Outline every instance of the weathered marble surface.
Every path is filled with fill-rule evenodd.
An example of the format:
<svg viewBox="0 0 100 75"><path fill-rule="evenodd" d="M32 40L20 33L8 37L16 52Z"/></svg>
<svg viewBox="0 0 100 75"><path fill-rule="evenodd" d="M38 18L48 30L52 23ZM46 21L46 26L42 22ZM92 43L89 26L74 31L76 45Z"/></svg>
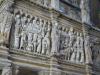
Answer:
<svg viewBox="0 0 100 75"><path fill-rule="evenodd" d="M20 3L21 2L15 4L14 13L12 8L13 2L8 4L7 6L8 6L3 13L0 13L0 17L3 19L0 19L0 46L5 46L9 45L9 41L10 41L10 48L7 52L8 54L7 59L12 60L11 63L11 67L6 67L6 64L2 70L2 75L13 75L12 71L12 67L16 74L14 75L17 75L19 71L24 69L25 68L34 69L40 71L40 75L42 74L42 75L46 74L47 75L72 75L82 75L87 73L87 75L91 75L90 69L91 71L92 69L90 65L89 64L87 68L86 61L86 55L88 55L93 58L94 62L96 60L97 65L99 65L99 44L96 39L94 39L95 43L94 42L90 43L90 41L91 41L89 36L85 37L84 38L84 33L82 27L82 23L75 20L74 19L75 16L72 16L73 20L70 20L69 17L66 16L60 12L56 11L59 9L58 5L55 4L53 8L57 8L57 10L51 9L47 10L50 6L50 4L48 4L48 1L52 1L50 0L37 0L36 3L36 5L33 3L35 7L32 7L31 3L27 1L26 0L24 5L23 3L25 2L23 1L21 6ZM87 12L84 7L81 8L84 9L83 14L85 14L85 17L84 15L83 20L89 21L89 12L87 8ZM59 3L59 1L57 2L57 0L52 0L54 3ZM29 4L29 7L27 8L32 8L31 10L26 8ZM4 58L6 54L1 54ZM45 68L46 68L45 71L41 71ZM49 69L50 74L49 74L47 69ZM11 39L9 40L9 36L11 36ZM19 67L14 67L17 65L19 65ZM36 0L31 0L31 2L34 1ZM73 10L69 12L72 12L73 14ZM91 61L91 58L87 59L89 60L90 59ZM85 52L87 49L87 53ZM55 58L52 60L50 59ZM46 8L46 9L43 8L47 7ZM48 12L49 15L47 15ZM19 6L16 5L18 5L19 3ZM39 7L37 6L40 5ZM40 7L43 6L42 8ZM44 10L42 11L39 10ZM76 16L79 17L81 16ZM64 18L64 22L63 20ZM92 53L91 51L92 49Z"/></svg>

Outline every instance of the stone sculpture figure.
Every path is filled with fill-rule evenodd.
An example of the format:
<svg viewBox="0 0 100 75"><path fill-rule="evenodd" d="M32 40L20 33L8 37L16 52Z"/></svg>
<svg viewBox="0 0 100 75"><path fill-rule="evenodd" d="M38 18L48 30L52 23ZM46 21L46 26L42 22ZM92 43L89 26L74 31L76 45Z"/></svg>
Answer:
<svg viewBox="0 0 100 75"><path fill-rule="evenodd" d="M41 34L42 38L44 38L45 34L44 28L45 30L44 24L44 20L40 19L40 31L38 31L42 33Z"/></svg>
<svg viewBox="0 0 100 75"><path fill-rule="evenodd" d="M84 46L85 44L85 52L87 56L86 57L86 63L92 63L92 52L90 46L90 42L88 34L85 38L84 44L85 42Z"/></svg>
<svg viewBox="0 0 100 75"><path fill-rule="evenodd" d="M33 42L32 40L33 44L33 51L36 52L37 52L37 42L38 34L36 33L34 33L33 38Z"/></svg>
<svg viewBox="0 0 100 75"><path fill-rule="evenodd" d="M4 47L5 44L5 48L8 44L9 40L9 35L12 23L12 14L11 13L6 11L2 11L1 15L3 15L1 17L0 30L0 37L1 35L0 41L0 45ZM2 13L3 13L4 14L2 14ZM8 16L8 14L9 14L9 15Z"/></svg>
<svg viewBox="0 0 100 75"><path fill-rule="evenodd" d="M72 26L69 31L70 40L69 43L69 47L72 47L75 39L73 28Z"/></svg>
<svg viewBox="0 0 100 75"><path fill-rule="evenodd" d="M0 16L2 23L1 21L2 24L0 26L0 32L1 30L0 35L0 46L3 47L8 47L9 45L9 40L10 32L12 23L13 13L12 15L13 9L12 5L13 7L13 2L5 1L7 2L6 5L3 9L0 14L3 16ZM2 27L1 28L1 26L2 26Z"/></svg>
<svg viewBox="0 0 100 75"><path fill-rule="evenodd" d="M37 52L40 53L42 49L42 38L41 34L39 34L37 40Z"/></svg>
<svg viewBox="0 0 100 75"><path fill-rule="evenodd" d="M80 41L80 50L83 51L84 44L84 40L81 32L79 37Z"/></svg>
<svg viewBox="0 0 100 75"><path fill-rule="evenodd" d="M82 13L82 20L83 22L91 24L90 21L90 10L89 5L90 1L89 3L90 0L81 0L81 2L80 6L82 10L81 9Z"/></svg>
<svg viewBox="0 0 100 75"><path fill-rule="evenodd" d="M75 62L77 50L77 48L76 44L74 44L73 48L70 49L70 53L69 57L70 55L69 59L70 61Z"/></svg>
<svg viewBox="0 0 100 75"><path fill-rule="evenodd" d="M77 50L76 51L76 60L75 58L76 62L79 62L81 57L80 54L80 36L79 32L77 32L76 41Z"/></svg>
<svg viewBox="0 0 100 75"><path fill-rule="evenodd" d="M50 35L48 31L47 33L43 39L42 44L42 54L48 54L49 56L50 52L50 41L49 37Z"/></svg>
<svg viewBox="0 0 100 75"><path fill-rule="evenodd" d="M71 61L75 61L76 57L77 48L76 35L75 37L76 32L73 32L73 28L71 28L69 33L70 37L69 47L70 49L70 59Z"/></svg>
<svg viewBox="0 0 100 75"><path fill-rule="evenodd" d="M45 36L48 30L48 22L46 20L44 23L44 30Z"/></svg>
<svg viewBox="0 0 100 75"><path fill-rule="evenodd" d="M80 34L80 56L81 54L80 62L84 62L84 40L81 32Z"/></svg>
<svg viewBox="0 0 100 75"><path fill-rule="evenodd" d="M27 17L23 14L21 18L21 22L20 31L20 40L21 38L20 44L20 48L23 49L25 48L23 47L24 45L24 43L26 35L26 30L25 32L24 28L27 24Z"/></svg>
<svg viewBox="0 0 100 75"><path fill-rule="evenodd" d="M20 33L20 29L21 23L20 14L17 14L15 18L15 26L14 39L15 39L14 42L14 48L19 48L19 41Z"/></svg>
<svg viewBox="0 0 100 75"><path fill-rule="evenodd" d="M30 31L28 34L28 43L27 50L29 51L33 50L32 41L32 33Z"/></svg>
<svg viewBox="0 0 100 75"><path fill-rule="evenodd" d="M60 38L58 31L58 24L59 23L55 22L54 27L53 26L51 35L52 41L52 48L51 52L54 53L58 53L59 49L60 42L59 38Z"/></svg>
<svg viewBox="0 0 100 75"><path fill-rule="evenodd" d="M26 38L25 40L26 37L26 34L23 30L23 32L21 32L20 37L20 49L25 49L24 45L25 43Z"/></svg>
<svg viewBox="0 0 100 75"><path fill-rule="evenodd" d="M69 43L70 37L68 33L68 29L66 27L66 32L65 37L66 35L65 44L65 49L66 47L65 51L66 55L65 53L65 57L68 61L70 58L70 52Z"/></svg>
<svg viewBox="0 0 100 75"><path fill-rule="evenodd" d="M27 18L24 13L21 18L21 25L22 29L21 27L22 31L23 31L27 24L26 21L27 23Z"/></svg>
<svg viewBox="0 0 100 75"><path fill-rule="evenodd" d="M66 37L65 44L66 44L66 48L68 48L69 44L69 41L70 37L68 33L68 29L66 27L66 35L65 33Z"/></svg>

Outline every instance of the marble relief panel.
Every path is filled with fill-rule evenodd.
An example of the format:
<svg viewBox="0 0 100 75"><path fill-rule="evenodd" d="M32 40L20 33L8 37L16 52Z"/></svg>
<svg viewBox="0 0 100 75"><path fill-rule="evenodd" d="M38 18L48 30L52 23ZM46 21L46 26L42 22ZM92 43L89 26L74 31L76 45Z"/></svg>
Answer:
<svg viewBox="0 0 100 75"><path fill-rule="evenodd" d="M13 15L15 15L15 17L14 34L14 40L13 47L17 49L21 49L22 50L36 53L45 55L56 54L64 55L64 59L66 60L78 62L84 62L84 41L83 34L74 30L73 27L68 28L60 25L55 21L55 23L53 23L50 21L44 19L37 16L26 15L28 14L24 13L23 13L19 11Z"/></svg>
<svg viewBox="0 0 100 75"><path fill-rule="evenodd" d="M49 54L50 52L51 44L50 46L51 42L50 40L51 36L50 38L51 32L51 22L50 22L46 20L44 20L36 16L27 15L23 13L22 14L19 12L15 14L15 25L14 40L15 38L14 43L14 48L26 50L38 53L45 54Z"/></svg>

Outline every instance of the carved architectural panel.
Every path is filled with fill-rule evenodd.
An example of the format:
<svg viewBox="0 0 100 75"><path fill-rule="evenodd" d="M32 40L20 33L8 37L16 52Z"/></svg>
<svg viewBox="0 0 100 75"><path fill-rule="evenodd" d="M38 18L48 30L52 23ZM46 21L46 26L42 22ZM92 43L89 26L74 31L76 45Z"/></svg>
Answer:
<svg viewBox="0 0 100 75"><path fill-rule="evenodd" d="M83 34L79 32L74 31L73 27L69 27L71 28L69 29L66 27L62 26L55 22L53 23L50 21L48 21L42 18L35 16L27 15L26 13L18 11L13 15L15 15L14 30L14 37L13 48L20 49L26 51L40 54L44 55L48 55L58 53L56 54L64 55L64 60L68 60L74 62L72 61L79 62L84 62L84 41Z"/></svg>
<svg viewBox="0 0 100 75"><path fill-rule="evenodd" d="M50 34L51 36L51 26L52 26L50 21L48 21L36 16L26 15L26 13L22 13L18 12L19 13L15 13L15 25L14 29L15 27L14 32L14 48L26 50L37 53L42 54L50 54L51 43L50 38L51 40Z"/></svg>
<svg viewBox="0 0 100 75"><path fill-rule="evenodd" d="M4 8L5 9L1 11L0 16L1 17L0 22L0 37L1 35L0 40L0 46L5 46L5 47L9 45L9 41L10 33L12 22L12 20L13 16L11 12L13 12L9 10L9 6L12 10L13 8L10 6L13 4L9 4L8 2L8 5Z"/></svg>

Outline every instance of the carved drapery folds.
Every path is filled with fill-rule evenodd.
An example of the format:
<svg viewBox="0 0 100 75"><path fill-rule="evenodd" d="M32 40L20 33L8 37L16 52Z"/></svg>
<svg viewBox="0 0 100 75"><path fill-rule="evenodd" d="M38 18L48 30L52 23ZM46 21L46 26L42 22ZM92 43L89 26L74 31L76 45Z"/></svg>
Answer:
<svg viewBox="0 0 100 75"><path fill-rule="evenodd" d="M55 20L53 24L52 25L51 21L48 21L42 18L35 16L27 15L24 13L17 12L16 14L15 12L15 17L14 34L14 40L13 47L20 50L20 49L26 51L35 53L45 55L49 55L55 53L57 53L61 55L64 55L65 59L66 60L78 62L84 62L84 41L83 34L79 32L74 31L73 27L70 27L70 29L67 28L59 25Z"/></svg>
<svg viewBox="0 0 100 75"><path fill-rule="evenodd" d="M40 18L36 16L33 16L27 15L23 13L22 14L19 12L15 14L15 25L14 30L15 28L14 33L14 48L20 49L28 51L37 53L42 54L50 54L51 42L50 40L51 36L50 38L51 32L51 24L50 22Z"/></svg>
<svg viewBox="0 0 100 75"><path fill-rule="evenodd" d="M9 37L12 23L13 13L12 15L13 9L13 2L14 4L13 0L9 1L4 2L6 3L6 4L5 8L1 11L0 16L1 17L0 22L0 46L7 47L9 46Z"/></svg>
<svg viewBox="0 0 100 75"><path fill-rule="evenodd" d="M75 31L74 30L72 26L68 31L68 28L63 27L59 27L60 42L60 49L59 47L60 54L65 56L65 60L68 60L74 62L84 62L84 43L83 34Z"/></svg>

